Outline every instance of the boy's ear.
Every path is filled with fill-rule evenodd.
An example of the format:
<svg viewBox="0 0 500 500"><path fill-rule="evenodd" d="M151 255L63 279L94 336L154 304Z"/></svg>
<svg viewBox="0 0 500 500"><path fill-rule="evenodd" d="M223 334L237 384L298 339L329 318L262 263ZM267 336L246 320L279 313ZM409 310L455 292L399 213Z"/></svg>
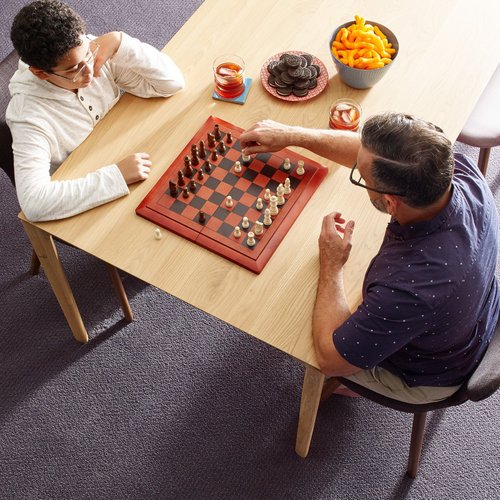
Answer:
<svg viewBox="0 0 500 500"><path fill-rule="evenodd" d="M35 67L29 66L29 70L38 78L42 80L47 80L51 75L45 71L41 69Z"/></svg>

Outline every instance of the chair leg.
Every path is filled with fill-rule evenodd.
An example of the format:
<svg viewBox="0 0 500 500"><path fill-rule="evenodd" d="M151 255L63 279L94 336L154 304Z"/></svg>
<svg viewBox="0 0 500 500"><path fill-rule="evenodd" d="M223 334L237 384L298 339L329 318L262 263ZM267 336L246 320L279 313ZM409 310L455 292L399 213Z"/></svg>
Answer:
<svg viewBox="0 0 500 500"><path fill-rule="evenodd" d="M117 268L109 264L106 264L107 269L111 279L113 285L116 291L125 319L129 322L133 322L133 313L130 306L124 287L118 272Z"/></svg>
<svg viewBox="0 0 500 500"><path fill-rule="evenodd" d="M479 167L483 175L486 175L490 154L491 148L481 148L479 153L478 164Z"/></svg>
<svg viewBox="0 0 500 500"><path fill-rule="evenodd" d="M40 268L40 261L37 255L34 250L32 250L31 263L30 268L30 272L32 276L38 275Z"/></svg>
<svg viewBox="0 0 500 500"><path fill-rule="evenodd" d="M324 403L335 391L341 384L339 380L337 378L333 377L325 381L322 391L320 400L320 404Z"/></svg>
<svg viewBox="0 0 500 500"><path fill-rule="evenodd" d="M407 475L413 479L416 477L419 465L424 435L427 412L416 412L414 415L412 429L411 440L407 471Z"/></svg>

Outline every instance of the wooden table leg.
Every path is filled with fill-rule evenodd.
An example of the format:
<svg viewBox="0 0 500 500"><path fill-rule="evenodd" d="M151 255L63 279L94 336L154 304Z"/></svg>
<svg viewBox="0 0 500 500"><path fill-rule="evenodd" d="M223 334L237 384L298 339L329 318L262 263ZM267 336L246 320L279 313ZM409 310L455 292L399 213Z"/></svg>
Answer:
<svg viewBox="0 0 500 500"><path fill-rule="evenodd" d="M298 427L295 450L298 455L305 458L308 454L313 432L319 405L325 377L319 370L307 364L304 379L301 398Z"/></svg>
<svg viewBox="0 0 500 500"><path fill-rule="evenodd" d="M39 259L49 282L71 329L74 337L78 341L84 343L88 342L88 335L84 325L71 289L64 271L51 235L26 221L22 221L24 228Z"/></svg>

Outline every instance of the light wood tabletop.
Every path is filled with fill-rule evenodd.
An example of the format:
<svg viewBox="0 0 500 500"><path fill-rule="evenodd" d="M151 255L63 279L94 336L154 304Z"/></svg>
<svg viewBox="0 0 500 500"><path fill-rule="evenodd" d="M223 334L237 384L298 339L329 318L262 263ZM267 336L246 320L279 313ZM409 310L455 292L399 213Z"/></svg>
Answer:
<svg viewBox="0 0 500 500"><path fill-rule="evenodd" d="M361 287L365 270L378 250L388 218L373 208L365 191L349 183L349 170L300 149L301 153L327 166L330 172L304 209L261 274L255 274L164 229L161 241L154 238L154 224L134 214L138 205L210 114L244 128L263 118L316 128L327 128L329 105L339 97L355 98L363 107L363 118L385 110L410 112L441 126L454 141L499 62L494 50L497 30L491 21L500 19L500 5L493 0L474 5L470 0L423 1L417 2L391 0L340 2L328 0L207 0L164 49L180 67L186 78L186 90L170 98L148 100L126 95L54 175L55 179L73 179L140 150L149 152L155 165L148 181L132 186L130 195L67 220L32 224L20 216L77 340L86 341L86 331L51 240L53 235L171 294L304 362L307 368L296 452L307 455L324 376L318 371L311 336L311 319L318 274L317 240L323 216L336 209L357 222L351 256L345 268L346 294L352 310L361 300ZM329 51L329 39L336 26L354 18L355 13L386 26L396 34L400 45L399 55L385 77L373 89L353 90L338 79ZM260 83L259 74L263 62L277 52L301 49L317 56L326 66L331 79L322 94L306 102L285 102L270 95ZM245 106L213 100L212 60L223 53L236 53L246 61L246 75L254 79Z"/></svg>

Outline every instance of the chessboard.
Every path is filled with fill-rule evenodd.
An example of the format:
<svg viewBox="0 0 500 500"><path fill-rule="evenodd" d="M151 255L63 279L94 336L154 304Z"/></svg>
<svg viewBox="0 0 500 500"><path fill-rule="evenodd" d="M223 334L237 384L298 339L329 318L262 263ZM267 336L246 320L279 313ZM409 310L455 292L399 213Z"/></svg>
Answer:
<svg viewBox="0 0 500 500"><path fill-rule="evenodd" d="M260 153L247 158L242 155L239 137L244 130L223 120L210 116L189 142L136 209L137 214L157 224L256 273L261 272L327 173L327 168L289 149L284 149L277 153ZM282 194L278 212L265 220L265 212L269 204L269 193L273 196L284 187L279 185L288 185L288 194ZM256 228L256 221L268 224L257 224L260 228ZM264 205L259 209L260 204L259 197Z"/></svg>

